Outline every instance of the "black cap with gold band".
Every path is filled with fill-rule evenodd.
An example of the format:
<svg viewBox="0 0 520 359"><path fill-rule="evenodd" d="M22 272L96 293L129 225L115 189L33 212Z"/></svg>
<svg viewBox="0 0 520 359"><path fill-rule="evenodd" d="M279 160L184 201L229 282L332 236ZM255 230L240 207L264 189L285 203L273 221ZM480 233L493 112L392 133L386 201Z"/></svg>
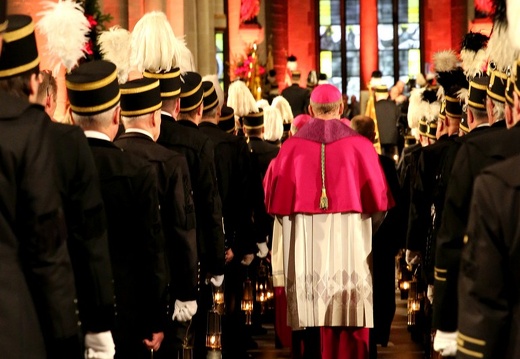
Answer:
<svg viewBox="0 0 520 359"><path fill-rule="evenodd" d="M487 94L493 99L502 103L505 103L505 95L507 83L507 74L497 70L491 70L490 73L489 85L487 90Z"/></svg>
<svg viewBox="0 0 520 359"><path fill-rule="evenodd" d="M457 85L452 85L449 89L445 89L445 98L446 102L445 106L446 110L446 115L453 118L461 118L462 114L462 105L461 101L458 97L458 93L461 89L461 87Z"/></svg>
<svg viewBox="0 0 520 359"><path fill-rule="evenodd" d="M418 126L419 133L427 137L434 139L436 139L436 137L437 123L433 122L427 123L424 119L420 119L422 120L419 120L419 128Z"/></svg>
<svg viewBox="0 0 520 359"><path fill-rule="evenodd" d="M181 82L180 107L180 113L186 113L192 111L196 109L200 106L203 101L203 97L202 78L199 73L193 72L187 72L181 76Z"/></svg>
<svg viewBox="0 0 520 359"><path fill-rule="evenodd" d="M234 132L235 128L235 123L234 112L233 108L227 106L223 106L221 110L221 116L220 114L218 125L220 129L226 132L230 133Z"/></svg>
<svg viewBox="0 0 520 359"><path fill-rule="evenodd" d="M121 98L120 103L122 116L138 116L150 113L160 109L162 105L159 80L148 78L141 78L126 83L120 86L121 92Z"/></svg>
<svg viewBox="0 0 520 359"><path fill-rule="evenodd" d="M486 101L488 93L489 80L490 80L489 76L479 76L481 77L476 77L471 80L468 93L468 106L473 108L482 110L486 110Z"/></svg>
<svg viewBox="0 0 520 359"><path fill-rule="evenodd" d="M218 96L215 89L214 84L210 81L204 81L202 82L203 92L203 99L204 105L203 112L206 113L212 110L218 106Z"/></svg>
<svg viewBox="0 0 520 359"><path fill-rule="evenodd" d="M518 94L516 95L520 96L520 73L519 75L520 67L520 60L516 60L518 61L515 61L514 69L515 71L513 76L512 77L514 84L514 91Z"/></svg>
<svg viewBox="0 0 520 359"><path fill-rule="evenodd" d="M469 133L470 131L469 125L467 119L467 112L463 112L460 122L459 126L461 130L465 133Z"/></svg>
<svg viewBox="0 0 520 359"><path fill-rule="evenodd" d="M167 99L174 98L179 96L181 91L181 81L180 77L181 73L179 68L177 67L167 72L152 73L145 70L143 73L143 77L157 79L160 81L160 89L162 99Z"/></svg>
<svg viewBox="0 0 520 359"><path fill-rule="evenodd" d="M71 110L80 115L95 115L106 111L117 105L120 99L120 91L117 76L117 68L113 63L102 60L87 62L81 65L66 75L66 82L67 92L70 102Z"/></svg>
<svg viewBox="0 0 520 359"><path fill-rule="evenodd" d="M243 117L243 127L246 129L255 129L262 128L264 125L263 111L260 107L258 112L252 112L247 115Z"/></svg>
<svg viewBox="0 0 520 359"><path fill-rule="evenodd" d="M443 120L445 120L446 116L446 101L444 100L445 101L441 101L440 111L438 117L438 119Z"/></svg>
<svg viewBox="0 0 520 359"><path fill-rule="evenodd" d="M512 107L514 104L514 80L512 76L508 76L506 87L506 91L505 95L506 103L508 104Z"/></svg>
<svg viewBox="0 0 520 359"><path fill-rule="evenodd" d="M7 0L2 0L0 3L0 33L3 33L5 30L6 32L8 22L6 18L7 8Z"/></svg>
<svg viewBox="0 0 520 359"><path fill-rule="evenodd" d="M6 31L2 34L3 40L2 55L0 58L0 78L7 78L20 75L33 70L38 70L40 61L34 31L34 24L30 16L24 15L10 15L6 17L7 24Z"/></svg>

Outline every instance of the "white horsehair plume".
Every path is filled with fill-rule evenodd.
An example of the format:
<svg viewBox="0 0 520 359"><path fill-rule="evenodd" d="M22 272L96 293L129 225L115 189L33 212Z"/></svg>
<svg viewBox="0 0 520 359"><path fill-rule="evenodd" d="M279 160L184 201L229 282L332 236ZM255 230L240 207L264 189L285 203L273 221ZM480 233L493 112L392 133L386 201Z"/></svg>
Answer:
<svg viewBox="0 0 520 359"><path fill-rule="evenodd" d="M181 50L179 47L180 41L176 38L172 28L165 14L159 11L153 11L144 15L136 24L132 32L131 41L132 50L131 55L131 66L136 66L139 72L146 70L150 72L154 72L169 71L173 68L178 66L181 58Z"/></svg>
<svg viewBox="0 0 520 359"><path fill-rule="evenodd" d="M275 97L272 102L272 106L279 109L280 112L284 123L291 123L294 118L291 107L289 103L284 97L280 95Z"/></svg>
<svg viewBox="0 0 520 359"><path fill-rule="evenodd" d="M456 94L458 99L462 102L463 106L463 108L467 107L469 98L469 90L465 88L461 88Z"/></svg>
<svg viewBox="0 0 520 359"><path fill-rule="evenodd" d="M174 66L180 68L181 73L184 74L187 72L197 72L193 56L191 50L187 47L186 42L184 37L178 37L180 38L175 38L176 44L175 46L179 48L180 54L179 62Z"/></svg>
<svg viewBox="0 0 520 359"><path fill-rule="evenodd" d="M265 99L261 99L256 102L258 108L260 108L264 109L269 106L270 106L268 101ZM264 114L264 120L265 118L265 112Z"/></svg>
<svg viewBox="0 0 520 359"><path fill-rule="evenodd" d="M118 26L113 26L107 31L103 31L98 38L98 43L100 47L100 51L104 59L113 63L116 65L118 72L118 80L121 85L127 82L130 69L131 39L131 35L129 31Z"/></svg>
<svg viewBox="0 0 520 359"><path fill-rule="evenodd" d="M72 0L60 0L57 2L45 1L41 3L45 10L37 14L42 18L35 24L41 34L47 38L46 51L50 57L51 67L58 67L60 63L69 71L78 64L79 59L85 57L84 48L88 40L88 34L90 31L89 22L85 16L84 11L81 5Z"/></svg>
<svg viewBox="0 0 520 359"><path fill-rule="evenodd" d="M256 113L259 111L254 98L246 84L242 81L238 80L230 84L228 90L228 94L227 105L234 109L235 116L242 117L247 115L250 113Z"/></svg>
<svg viewBox="0 0 520 359"><path fill-rule="evenodd" d="M416 88L411 91L409 100L409 104L407 116L408 121L408 125L410 129L417 129L419 125L419 121L422 117L423 112L421 111L422 94L426 88Z"/></svg>
<svg viewBox="0 0 520 359"><path fill-rule="evenodd" d="M202 81L208 81L213 83L218 98L219 104L219 109L220 107L221 109L224 104L224 93L220 85L217 74L213 74L209 75L206 75L202 77Z"/></svg>
<svg viewBox="0 0 520 359"><path fill-rule="evenodd" d="M507 8L508 30L509 40L511 44L516 50L520 50L520 2L517 0L507 0Z"/></svg>
<svg viewBox="0 0 520 359"><path fill-rule="evenodd" d="M458 59L456 53L452 50L446 50L437 52L433 55L433 59L434 67L436 72L448 72L453 70L457 67L458 63Z"/></svg>
<svg viewBox="0 0 520 359"><path fill-rule="evenodd" d="M271 141L276 141L281 139L283 135L284 130L282 117L278 109L267 104L267 106L263 107L264 127L264 140Z"/></svg>
<svg viewBox="0 0 520 359"><path fill-rule="evenodd" d="M494 63L496 69L505 72L511 66L513 61L516 60L516 56L517 52L510 41L510 37L508 35L508 25L494 22L493 29L488 42L487 51L487 55L489 59L489 63Z"/></svg>

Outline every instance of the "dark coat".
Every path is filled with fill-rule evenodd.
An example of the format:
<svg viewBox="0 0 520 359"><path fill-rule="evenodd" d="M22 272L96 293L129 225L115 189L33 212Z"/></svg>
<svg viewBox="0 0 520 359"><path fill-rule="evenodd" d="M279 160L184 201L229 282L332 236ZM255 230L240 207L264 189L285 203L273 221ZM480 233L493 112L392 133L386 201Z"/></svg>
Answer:
<svg viewBox="0 0 520 359"><path fill-rule="evenodd" d="M158 179L159 200L161 208L161 216L166 245L172 297L184 301L195 300L197 285L197 260L195 208L194 207L188 166L185 157L180 153L167 149L156 143L148 136L138 133L124 133L115 141L116 145L131 153L135 154L145 159L155 167Z"/></svg>
<svg viewBox="0 0 520 359"><path fill-rule="evenodd" d="M109 243L116 299L116 321L113 333L116 349L116 357L138 357L139 351L144 349L143 339L164 329L164 309L159 305L166 288L166 277L163 236L161 226L156 174L154 168L146 161L117 147L109 141L89 138L88 141L91 148L100 178L101 190L107 214Z"/></svg>
<svg viewBox="0 0 520 359"><path fill-rule="evenodd" d="M75 338L76 346L79 329L75 302L75 291L73 273L67 249L64 222L60 211L60 196L55 180L55 164L49 129L50 119L40 108L31 105L26 101L1 91L0 96L0 315L0 351L3 356L32 359L51 358L79 358L80 351L64 353L64 342L57 339Z"/></svg>
<svg viewBox="0 0 520 359"><path fill-rule="evenodd" d="M289 103L291 107L294 118L299 115L308 113L308 107L310 99L310 91L307 89L301 87L297 84L293 84L284 89L281 94Z"/></svg>
<svg viewBox="0 0 520 359"><path fill-rule="evenodd" d="M226 248L230 247L238 258L248 253L256 253L256 242L251 234L253 229L252 216L252 204L249 197L251 164L248 147L244 138L238 137L221 130L218 126L209 122L202 122L199 126L200 131L207 135L214 144L216 172L219 192L222 203L222 211L224 219L224 229L226 241Z"/></svg>
<svg viewBox="0 0 520 359"><path fill-rule="evenodd" d="M462 144L455 158L451 175L447 188L444 210L437 239L437 244L435 268L435 289L433 323L434 327L443 331L451 332L457 330L457 280L459 272L461 250L468 220L469 207L475 178L485 167L510 157L520 152L520 127L518 125L508 130L504 128L486 130L484 133L469 139Z"/></svg>
<svg viewBox="0 0 520 359"><path fill-rule="evenodd" d="M379 134L379 140L382 145L397 145L399 136L398 129L398 122L400 114L400 109L393 100L388 99L386 100L380 100L375 103L375 109L376 113L378 130Z"/></svg>
<svg viewBox="0 0 520 359"><path fill-rule="evenodd" d="M520 325L520 250L520 223L517 218L520 211L520 182L517 171L511 169L520 167L520 155L484 169L475 181L470 208L467 231L467 242L462 249L458 291L459 295L459 304L458 323L459 335L457 341L460 346L456 358L473 358L478 356L486 359L497 358L511 359L520 357L520 339L518 329ZM475 354L468 356L468 350Z"/></svg>
<svg viewBox="0 0 520 359"><path fill-rule="evenodd" d="M83 331L101 332L110 330L113 326L114 312L114 299L113 280L108 246L106 216L100 190L99 178L92 154L82 130L79 127L52 122L50 128L55 148L58 176L58 182L67 226L69 251L74 270L76 284L78 295L78 304Z"/></svg>
<svg viewBox="0 0 520 359"><path fill-rule="evenodd" d="M266 213L264 201L265 196L263 186L263 179L271 162L279 153L280 147L266 142L259 138L255 137L250 137L248 143L250 151L252 167L251 172L252 181L250 198L253 204L254 211L255 231L259 242L263 242L267 236L271 239L268 245L272 245L272 233L274 221L272 217Z"/></svg>
<svg viewBox="0 0 520 359"><path fill-rule="evenodd" d="M203 276L208 272L214 274L224 274L224 237L222 223L222 206L218 191L215 166L213 145L208 137L199 131L198 127L190 121L176 121L172 118L163 114L162 118L160 135L157 142L161 145L179 152L185 155L188 165L193 191L197 225L197 246Z"/></svg>

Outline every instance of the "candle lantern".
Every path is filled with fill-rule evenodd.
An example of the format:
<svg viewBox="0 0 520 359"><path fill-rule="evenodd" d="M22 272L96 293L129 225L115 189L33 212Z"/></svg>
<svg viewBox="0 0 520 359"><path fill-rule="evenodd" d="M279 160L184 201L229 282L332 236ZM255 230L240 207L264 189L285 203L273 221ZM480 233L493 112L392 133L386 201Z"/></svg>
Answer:
<svg viewBox="0 0 520 359"><path fill-rule="evenodd" d="M221 323L221 316L215 309L211 309L213 310L208 311L207 318L207 326L206 343L206 347L211 350L215 351L221 349L221 336L222 332Z"/></svg>
<svg viewBox="0 0 520 359"><path fill-rule="evenodd" d="M241 308L245 313L246 318L244 323L247 325L252 325L252 315L254 298L253 297L253 288L251 280L247 277L243 284L243 292L241 304Z"/></svg>
<svg viewBox="0 0 520 359"><path fill-rule="evenodd" d="M188 323L188 327L187 327L185 335L183 339L182 348L182 352L179 353L180 358L178 359L192 359L193 357L193 347L191 343L190 342L190 335L191 319Z"/></svg>
<svg viewBox="0 0 520 359"><path fill-rule="evenodd" d="M416 323L416 316L419 311L421 306L420 302L421 300L418 290L417 282L414 278L413 280L409 282L409 286L407 306L408 320L408 325L413 327Z"/></svg>
<svg viewBox="0 0 520 359"><path fill-rule="evenodd" d="M213 292L213 301L214 309L222 316L225 312L224 291L224 285L222 285L218 287L212 286Z"/></svg>
<svg viewBox="0 0 520 359"><path fill-rule="evenodd" d="M268 277L267 275L268 269L267 267L262 261L258 267L256 282L256 301L260 304L261 308L261 312L264 313L266 305L268 298L268 289L267 291L268 283Z"/></svg>
<svg viewBox="0 0 520 359"><path fill-rule="evenodd" d="M408 292L410 287L410 283L412 279L412 275L411 268L409 268L406 264L403 258L402 262L400 261L398 276L398 286L400 291L401 297L401 299L407 299L408 297Z"/></svg>

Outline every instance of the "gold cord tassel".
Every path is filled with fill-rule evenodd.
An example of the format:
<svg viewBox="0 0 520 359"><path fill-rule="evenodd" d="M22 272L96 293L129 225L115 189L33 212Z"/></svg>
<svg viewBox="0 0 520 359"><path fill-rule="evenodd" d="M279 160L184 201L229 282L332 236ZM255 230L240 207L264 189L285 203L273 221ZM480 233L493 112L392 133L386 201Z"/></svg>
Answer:
<svg viewBox="0 0 520 359"><path fill-rule="evenodd" d="M326 144L322 143L321 148L321 169L322 187L322 191L320 199L319 208L322 210L327 210L328 208L328 199L326 194L325 181L325 145Z"/></svg>
<svg viewBox="0 0 520 359"><path fill-rule="evenodd" d="M326 189L324 188L322 188L322 192L320 200L320 209L325 210L329 209L328 208L328 199L326 195Z"/></svg>

